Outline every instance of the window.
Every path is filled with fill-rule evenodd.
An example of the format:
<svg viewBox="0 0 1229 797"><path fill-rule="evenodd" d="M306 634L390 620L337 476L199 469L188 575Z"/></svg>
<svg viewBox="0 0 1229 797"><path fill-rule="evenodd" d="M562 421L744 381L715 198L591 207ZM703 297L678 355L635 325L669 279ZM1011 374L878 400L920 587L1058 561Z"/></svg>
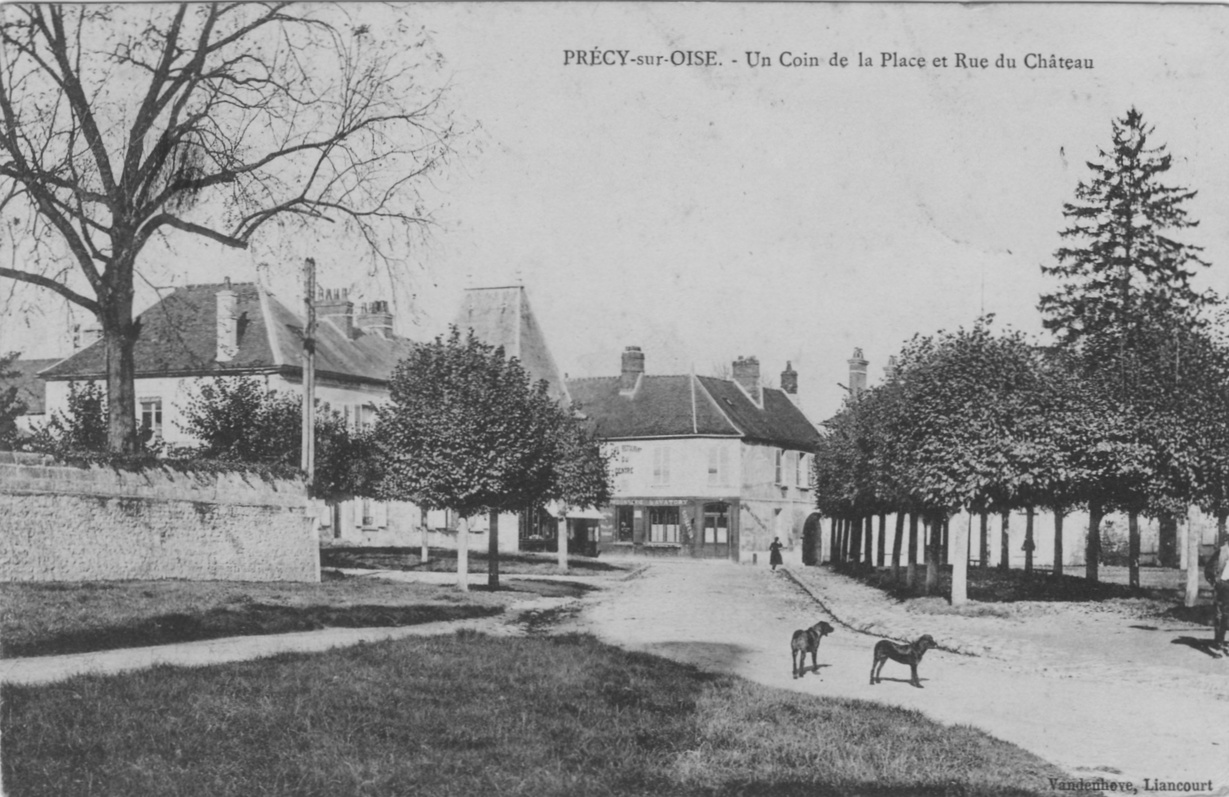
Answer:
<svg viewBox="0 0 1229 797"><path fill-rule="evenodd" d="M797 453L796 482L796 486L800 488L806 488L808 485L809 471L809 464L808 455L801 453Z"/></svg>
<svg viewBox="0 0 1229 797"><path fill-rule="evenodd" d="M729 448L723 445L714 445L709 448L708 467L708 486L723 486L729 484Z"/></svg>
<svg viewBox="0 0 1229 797"><path fill-rule="evenodd" d="M634 510L632 506L616 506L616 542L634 542L634 527L633 523L634 515Z"/></svg>
<svg viewBox="0 0 1229 797"><path fill-rule="evenodd" d="M781 449L777 449L775 452L775 484L779 485L784 484L783 475L784 456L785 452Z"/></svg>
<svg viewBox="0 0 1229 797"><path fill-rule="evenodd" d="M728 544L728 528L729 524L728 505L724 503L711 503L704 506L704 518L703 543L707 545Z"/></svg>
<svg viewBox="0 0 1229 797"><path fill-rule="evenodd" d="M651 507L649 511L650 519L650 542L659 543L679 543L679 507Z"/></svg>
<svg viewBox="0 0 1229 797"><path fill-rule="evenodd" d="M364 498L361 502L361 525L364 527L371 527L375 525L374 521L373 502L369 499Z"/></svg>
<svg viewBox="0 0 1229 797"><path fill-rule="evenodd" d="M656 486L670 485L670 448L667 446L656 446L653 451L653 475L652 484Z"/></svg>
<svg viewBox="0 0 1229 797"><path fill-rule="evenodd" d="M162 398L144 398L139 400L140 408L140 427L142 431L149 429L155 439L162 436Z"/></svg>

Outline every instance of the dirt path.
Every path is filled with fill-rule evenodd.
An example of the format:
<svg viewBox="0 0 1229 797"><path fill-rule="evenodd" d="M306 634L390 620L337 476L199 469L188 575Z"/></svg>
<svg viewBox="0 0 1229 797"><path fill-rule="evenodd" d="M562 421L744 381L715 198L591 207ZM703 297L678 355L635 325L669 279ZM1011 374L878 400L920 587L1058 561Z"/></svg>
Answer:
<svg viewBox="0 0 1229 797"><path fill-rule="evenodd" d="M1033 752L1077 776L1130 781L1143 791L1145 778L1170 781L1212 781L1219 793L1229 794L1229 659L1215 660L1191 648L1171 643L1174 633L1122 629L1123 620L1078 622L1051 616L990 618L919 616L879 596L861 593L867 588L821 569L799 572L803 582L822 578L827 587L810 592L787 574L754 567L688 563L656 563L639 576L587 600L573 627L618 645L741 676L771 686L824 695L873 700L922 711L940 721L973 725ZM821 645L819 672L794 681L788 660L791 631L831 616L820 609L817 594L838 618L857 627L870 624L875 634L896 630L909 637L930 633L951 648L965 642L961 627L981 656L931 651L920 670L924 689L909 687L907 667L888 663L883 684L869 686L870 651L877 636L841 627ZM1208 629L1177 629L1206 637Z"/></svg>

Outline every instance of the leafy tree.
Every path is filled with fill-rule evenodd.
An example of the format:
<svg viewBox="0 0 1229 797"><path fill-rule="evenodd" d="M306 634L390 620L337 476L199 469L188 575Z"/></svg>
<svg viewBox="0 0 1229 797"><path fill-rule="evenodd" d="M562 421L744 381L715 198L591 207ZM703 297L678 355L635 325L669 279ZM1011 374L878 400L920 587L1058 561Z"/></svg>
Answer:
<svg viewBox="0 0 1229 797"><path fill-rule="evenodd" d="M20 372L12 369L12 365L20 356L18 352L12 352L0 356L0 450L10 449L16 445L18 437L16 419L27 411L27 404L19 397L17 385L3 386L5 382L20 377Z"/></svg>
<svg viewBox="0 0 1229 797"><path fill-rule="evenodd" d="M268 390L258 380L248 377L231 377L201 381L182 408L183 421L179 428L200 442L194 453L203 458L231 462L298 467L302 442L302 399L299 395ZM316 478L312 486L313 494L331 501L374 494L378 480L378 450L371 431L350 428L339 413L322 402L315 416L317 451Z"/></svg>
<svg viewBox="0 0 1229 797"><path fill-rule="evenodd" d="M29 450L52 454L61 458L100 453L107 451L107 400L102 388L94 382L80 384L73 382L69 386L69 392L66 412L57 412L25 442L24 447Z"/></svg>
<svg viewBox="0 0 1229 797"><path fill-rule="evenodd" d="M189 237L241 249L258 242L276 249L273 234L291 235L323 221L391 270L407 256L407 233L426 221L416 186L447 154L453 129L439 106L439 91L423 88L418 79L441 64L424 33L410 30L405 10L391 10L387 25L353 25L343 7L242 2L153 6L10 4L0 9L0 200L21 267L0 267L0 276L50 290L94 315L102 326L108 361L109 448L117 453L137 450L133 348L139 329L133 314L135 280L150 242Z"/></svg>
<svg viewBox="0 0 1229 797"><path fill-rule="evenodd" d="M1183 398L1175 392L1170 364L1185 340L1205 327L1204 311L1215 301L1210 293L1196 291L1191 282L1198 269L1209 265L1200 256L1201 248L1177 239L1173 234L1197 225L1185 208L1197 192L1163 182L1173 162L1164 145L1151 145L1153 130L1134 107L1112 123L1112 145L1087 164L1093 175L1076 187L1076 200L1063 206L1069 225L1059 234L1070 243L1056 251L1054 264L1041 269L1060 282L1056 291L1043 295L1039 304L1045 326L1076 356L1081 374L1110 398L1117 428L1129 428L1136 452L1148 455L1130 466L1147 472L1143 489L1136 480L1103 479L1097 498L1129 514L1133 551L1138 551L1138 515L1146 510L1162 515L1173 512L1193 494L1193 471L1180 418ZM1137 563L1133 558L1131 582L1138 584Z"/></svg>
<svg viewBox="0 0 1229 797"><path fill-rule="evenodd" d="M516 511L553 498L570 503L605 500L609 495L607 468L595 440L573 427L578 421L549 396L545 381L534 384L518 360L505 358L504 351L481 342L470 332L464 339L454 326L448 336L416 347L396 368L391 379L391 404L378 410L377 434L384 453L383 496L395 500L408 500L430 509L451 509L461 518L458 561L460 587L466 588L468 519L482 512ZM497 582L497 565L491 579Z"/></svg>

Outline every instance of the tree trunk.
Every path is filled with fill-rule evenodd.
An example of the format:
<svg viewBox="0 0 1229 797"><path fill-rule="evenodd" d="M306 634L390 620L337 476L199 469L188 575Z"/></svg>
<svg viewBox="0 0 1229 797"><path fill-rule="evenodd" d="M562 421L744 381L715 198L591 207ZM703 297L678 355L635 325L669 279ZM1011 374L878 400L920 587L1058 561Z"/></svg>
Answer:
<svg viewBox="0 0 1229 797"><path fill-rule="evenodd" d="M867 566L872 566L874 561L873 556L874 528L874 515L867 514L865 521L864 560Z"/></svg>
<svg viewBox="0 0 1229 797"><path fill-rule="evenodd" d="M1186 562L1187 566L1186 575L1186 585L1184 605L1189 608L1195 606L1198 602L1200 574L1199 558L1200 536L1189 521L1185 523L1186 539Z"/></svg>
<svg viewBox="0 0 1229 797"><path fill-rule="evenodd" d="M1009 533L1010 511L1005 509L1001 514L1000 547L1000 556L999 569L1005 572L1010 569L1010 537Z"/></svg>
<svg viewBox="0 0 1229 797"><path fill-rule="evenodd" d="M498 589L500 585L499 574L499 544L498 540L499 530L499 515L498 511L490 510L489 515L488 550L488 586L494 589Z"/></svg>
<svg viewBox="0 0 1229 797"><path fill-rule="evenodd" d="M950 548L950 519L945 517L942 524L942 545L941 554L938 564L942 567L951 563Z"/></svg>
<svg viewBox="0 0 1229 797"><path fill-rule="evenodd" d="M1178 544L1178 525L1176 517L1168 513L1160 515L1158 522L1159 529L1158 546L1158 564L1163 567L1176 568L1180 565L1180 554Z"/></svg>
<svg viewBox="0 0 1229 797"><path fill-rule="evenodd" d="M945 520L933 515L929 524L930 543L927 547L925 594L930 594L938 588L939 580L939 558L942 552L941 547Z"/></svg>
<svg viewBox="0 0 1229 797"><path fill-rule="evenodd" d="M1229 540L1229 532L1227 532L1227 520L1229 520L1229 510L1220 510L1216 513L1217 523L1217 546L1218 550L1222 546Z"/></svg>
<svg viewBox="0 0 1229 797"><path fill-rule="evenodd" d="M557 564L560 572L567 572L568 568L568 528L566 516L558 518L557 529Z"/></svg>
<svg viewBox="0 0 1229 797"><path fill-rule="evenodd" d="M979 519L980 526L979 549L979 568L985 571L989 566L988 562L990 555L989 526L989 513L985 511L981 511Z"/></svg>
<svg viewBox="0 0 1229 797"><path fill-rule="evenodd" d="M108 450L113 453L134 454L139 448L136 425L135 376L134 348L138 330L133 321L132 308L132 292L130 288L126 296L113 292L104 304L104 312L99 320L103 330L106 376L108 428Z"/></svg>
<svg viewBox="0 0 1229 797"><path fill-rule="evenodd" d="M918 548L918 516L916 512L910 512L909 519L908 556L906 566L906 585L912 591L916 585L916 567Z"/></svg>
<svg viewBox="0 0 1229 797"><path fill-rule="evenodd" d="M458 588L464 592L468 592L468 552L469 520L466 516L459 519L457 531L457 556L458 578Z"/></svg>
<svg viewBox="0 0 1229 797"><path fill-rule="evenodd" d="M968 533L971 522L971 516L970 521L963 529L957 522L953 535L952 545L957 553L953 566L950 600L951 605L957 606L967 603L967 578L969 551L971 541Z"/></svg>
<svg viewBox="0 0 1229 797"><path fill-rule="evenodd" d="M894 584L899 581L900 564L904 531L905 516L904 513L898 510L895 516L895 530L893 544L891 566L892 580Z"/></svg>
<svg viewBox="0 0 1229 797"><path fill-rule="evenodd" d="M1027 510L1026 519L1026 529L1024 545L1025 557L1025 569L1026 579L1031 578L1033 571L1033 552L1035 548L1034 533L1033 535L1035 510L1031 505Z"/></svg>
<svg viewBox="0 0 1229 797"><path fill-rule="evenodd" d="M881 568L885 567L886 544L886 513L880 513L879 518L879 526L877 542L876 561L877 567Z"/></svg>
<svg viewBox="0 0 1229 797"><path fill-rule="evenodd" d="M425 508L420 509L421 525L421 564L425 565L429 560L429 535L428 512Z"/></svg>
<svg viewBox="0 0 1229 797"><path fill-rule="evenodd" d="M1052 576L1056 579L1060 578L1064 572L1064 564L1063 560L1064 556L1063 537L1065 515L1063 510L1058 508L1054 508L1054 547L1052 571Z"/></svg>
<svg viewBox="0 0 1229 797"><path fill-rule="evenodd" d="M1104 505L1099 501L1090 501L1089 506L1089 523L1086 547L1086 580L1091 583L1096 583L1099 579L1099 560L1101 552L1100 526L1104 516Z"/></svg>
<svg viewBox="0 0 1229 797"><path fill-rule="evenodd" d="M1138 519L1139 513L1135 510L1130 510L1128 514L1129 544L1129 586L1138 588L1140 584L1139 562L1140 556L1140 535Z"/></svg>
<svg viewBox="0 0 1229 797"><path fill-rule="evenodd" d="M855 565L860 564L862 528L863 526L862 519L860 517L850 520L851 525L851 529L849 551L849 563Z"/></svg>

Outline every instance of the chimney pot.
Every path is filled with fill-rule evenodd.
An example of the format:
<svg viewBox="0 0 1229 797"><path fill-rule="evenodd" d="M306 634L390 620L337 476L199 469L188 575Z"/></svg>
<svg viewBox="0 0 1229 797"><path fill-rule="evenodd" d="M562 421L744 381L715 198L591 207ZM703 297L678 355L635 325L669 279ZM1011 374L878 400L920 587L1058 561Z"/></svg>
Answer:
<svg viewBox="0 0 1229 797"><path fill-rule="evenodd" d="M851 397L855 399L866 389L868 361L863 356L862 348L855 348L852 358L847 361L850 369L849 378L849 388Z"/></svg>
<svg viewBox="0 0 1229 797"><path fill-rule="evenodd" d="M783 391L792 396L796 396L798 388L798 374L792 367L791 361L787 361L786 368L781 374L781 379L780 384Z"/></svg>
<svg viewBox="0 0 1229 797"><path fill-rule="evenodd" d="M347 338L352 338L354 334L354 310L353 303L348 300L343 289L323 289L319 292L321 299L317 303L316 309L317 317L321 319L328 318L338 327Z"/></svg>
<svg viewBox="0 0 1229 797"><path fill-rule="evenodd" d="M622 354L620 385L620 393L626 395L634 394L645 369L645 358L644 354L639 346L627 346Z"/></svg>
<svg viewBox="0 0 1229 797"><path fill-rule="evenodd" d="M763 402L760 378L760 364L757 357L753 356L745 357L740 357L733 362L732 372L733 378L746 392L756 404L762 406Z"/></svg>

